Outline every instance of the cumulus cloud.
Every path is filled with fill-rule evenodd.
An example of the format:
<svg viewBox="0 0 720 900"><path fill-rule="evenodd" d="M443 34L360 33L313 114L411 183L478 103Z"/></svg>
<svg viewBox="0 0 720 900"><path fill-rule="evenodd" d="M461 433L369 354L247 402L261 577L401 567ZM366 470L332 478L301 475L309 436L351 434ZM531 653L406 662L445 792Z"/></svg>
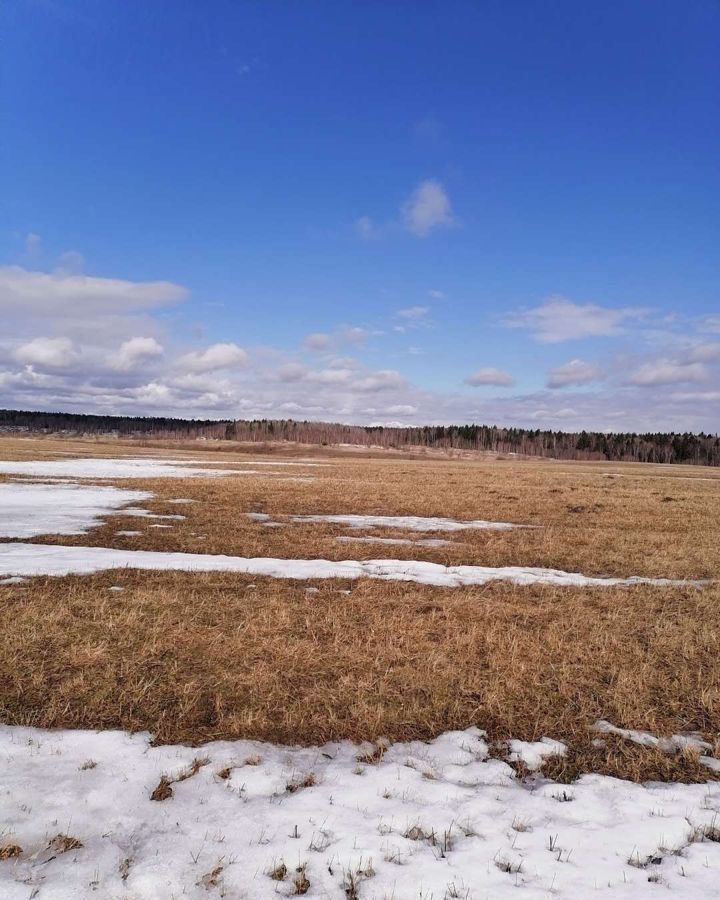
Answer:
<svg viewBox="0 0 720 900"><path fill-rule="evenodd" d="M111 367L119 371L129 371L148 361L162 357L164 350L161 344L155 339L151 337L142 337L138 336L130 339L122 343L118 351L111 361Z"/></svg>
<svg viewBox="0 0 720 900"><path fill-rule="evenodd" d="M307 367L298 363L290 362L280 366L277 371L277 376L280 381L287 383L291 383L299 381L305 378L310 370Z"/></svg>
<svg viewBox="0 0 720 900"><path fill-rule="evenodd" d="M515 380L512 375L498 368L492 367L482 367L464 379L465 384L475 387L489 385L494 386L509 387L515 385Z"/></svg>
<svg viewBox="0 0 720 900"><path fill-rule="evenodd" d="M585 384L600 380L604 377L603 369L597 364L586 362L580 359L573 359L567 363L552 369L548 372L547 386L552 389Z"/></svg>
<svg viewBox="0 0 720 900"><path fill-rule="evenodd" d="M617 308L604 307L596 304L579 304L562 297L551 297L536 307L519 311L504 318L503 322L507 327L528 330L539 343L553 343L582 338L615 336L622 333L624 324L631 320L640 318L646 313L643 309L631 307Z"/></svg>
<svg viewBox="0 0 720 900"><path fill-rule="evenodd" d="M331 367L317 371L308 373L306 379L317 384L327 384L331 385L346 384L352 379L354 374L353 370L345 368L335 368Z"/></svg>
<svg viewBox="0 0 720 900"><path fill-rule="evenodd" d="M19 363L44 369L61 369L73 365L77 359L77 354L72 341L67 338L56 338L38 337L16 348L13 355Z"/></svg>
<svg viewBox="0 0 720 900"><path fill-rule="evenodd" d="M308 334L303 348L317 357L270 347L255 348L250 359L241 346L229 342L178 351L172 328L186 329L187 323L164 313L187 295L183 288L168 281L137 282L60 272L40 273L7 265L0 270L0 404L5 407L134 414L265 417L293 416L362 423L403 420L408 423L493 422L503 425L631 430L715 430L720 426L718 396L718 341L708 333L713 321L692 320L692 330L680 340L677 329L654 338L654 357L636 357L628 368L634 381L621 384L619 376L593 392L571 390L589 380L588 363L575 359L549 372L549 387L564 387L562 405L552 389L523 395L506 391L430 391L406 381L400 370L368 367L359 348L379 332L354 324ZM540 341L623 332L643 313L636 309L614 310L553 298L535 309L522 311L525 319L515 327L530 327ZM507 388L515 383L507 371L486 367L468 377L467 383ZM422 327L429 308L420 304L404 308L392 323L405 328Z"/></svg>
<svg viewBox="0 0 720 900"><path fill-rule="evenodd" d="M429 235L431 231L439 227L447 227L454 223L450 200L442 184L435 180L430 179L422 182L416 187L401 209L401 219L404 227L417 237L423 238Z"/></svg>
<svg viewBox="0 0 720 900"><path fill-rule="evenodd" d="M332 338L328 333L315 332L309 334L304 338L303 345L307 350L318 351L327 350L332 344Z"/></svg>
<svg viewBox="0 0 720 900"><path fill-rule="evenodd" d="M344 325L331 333L321 332L314 332L306 335L303 341L303 349L313 352L325 352L345 346L359 346L365 343L371 335L370 331L364 327Z"/></svg>
<svg viewBox="0 0 720 900"><path fill-rule="evenodd" d="M354 381L352 386L354 390L362 392L372 392L383 391L405 387L407 383L397 370L379 370Z"/></svg>
<svg viewBox="0 0 720 900"><path fill-rule="evenodd" d="M702 363L690 363L667 360L659 360L643 364L630 378L630 384L642 386L649 386L690 382L698 382L705 381L708 376L708 371Z"/></svg>
<svg viewBox="0 0 720 900"><path fill-rule="evenodd" d="M177 361L178 368L185 371L199 373L228 368L235 368L245 366L248 360L248 356L245 350L233 343L216 343L201 351L192 351L180 357Z"/></svg>

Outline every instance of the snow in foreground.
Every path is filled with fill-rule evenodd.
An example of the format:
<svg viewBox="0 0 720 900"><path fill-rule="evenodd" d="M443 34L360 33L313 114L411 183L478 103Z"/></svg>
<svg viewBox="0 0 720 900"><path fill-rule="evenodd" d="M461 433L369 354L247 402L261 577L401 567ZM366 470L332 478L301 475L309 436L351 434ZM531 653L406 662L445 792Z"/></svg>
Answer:
<svg viewBox="0 0 720 900"><path fill-rule="evenodd" d="M0 543L0 576L15 576L87 574L121 568L159 571L230 572L287 579L369 578L381 580L411 582L447 587L484 584L499 580L525 585L538 583L572 587L594 586L601 587L647 584L663 586L688 584L700 586L706 582L640 577L594 577L551 569L523 567L446 566L430 562L384 559L362 561L346 560L251 558L220 555L115 549L111 548L47 545L24 543Z"/></svg>
<svg viewBox="0 0 720 900"><path fill-rule="evenodd" d="M131 503L149 499L154 495L148 492L115 488L69 484L0 483L0 536L25 538L45 534L73 535L86 533L89 529L102 523L102 518Z"/></svg>
<svg viewBox="0 0 720 900"><path fill-rule="evenodd" d="M92 898L242 897L251 900L276 896L391 898L395 900L508 898L653 897L662 889L679 898L717 898L720 881L720 844L706 839L720 809L720 786L657 784L642 786L602 776L587 775L570 787L540 780L533 786L517 781L506 763L489 757L481 731L446 733L430 743L395 744L359 763L363 749L346 742L299 750L249 741L211 743L200 748L148 746L148 737L117 732L49 731L4 726L0 728L0 752L3 762L0 819L5 825L0 850L0 895L6 900ZM529 762L558 749L555 743L513 743L514 751Z"/></svg>

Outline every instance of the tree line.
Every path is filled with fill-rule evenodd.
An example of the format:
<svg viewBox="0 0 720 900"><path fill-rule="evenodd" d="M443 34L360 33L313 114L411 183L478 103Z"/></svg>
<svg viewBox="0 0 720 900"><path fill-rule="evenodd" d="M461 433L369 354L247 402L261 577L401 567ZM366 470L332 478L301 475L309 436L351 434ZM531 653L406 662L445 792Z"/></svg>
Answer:
<svg viewBox="0 0 720 900"><path fill-rule="evenodd" d="M720 436L702 433L571 432L478 425L467 425L403 427L363 426L287 419L237 420L192 420L162 417L111 416L0 410L0 431L80 435L109 435L163 439L200 439L266 443L275 441L334 446L346 444L390 449L435 448L450 450L480 450L505 454L512 453L561 459L627 461L658 463L681 463L720 466Z"/></svg>

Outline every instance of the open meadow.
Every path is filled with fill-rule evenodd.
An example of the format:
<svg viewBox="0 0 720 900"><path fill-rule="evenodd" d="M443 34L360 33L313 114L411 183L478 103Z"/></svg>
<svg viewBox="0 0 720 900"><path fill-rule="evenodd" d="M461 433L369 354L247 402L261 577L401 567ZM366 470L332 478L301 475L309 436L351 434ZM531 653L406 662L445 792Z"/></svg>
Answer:
<svg viewBox="0 0 720 900"><path fill-rule="evenodd" d="M664 885L682 897L714 896L720 876L720 559L720 471L698 467L573 462L488 456L458 458L268 446L261 453L219 442L170 444L0 438L0 739L4 769L0 814L0 895L50 897L288 896L405 898L504 897L523 884L547 896L577 897L598 889L623 898Z"/></svg>

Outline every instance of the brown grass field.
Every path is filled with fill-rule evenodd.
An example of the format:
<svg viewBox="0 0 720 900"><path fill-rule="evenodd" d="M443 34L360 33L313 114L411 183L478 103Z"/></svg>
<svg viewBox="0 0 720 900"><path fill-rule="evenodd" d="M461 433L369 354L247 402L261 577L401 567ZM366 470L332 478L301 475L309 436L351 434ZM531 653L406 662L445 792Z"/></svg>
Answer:
<svg viewBox="0 0 720 900"><path fill-rule="evenodd" d="M0 587L0 716L5 723L57 727L148 729L163 743L246 737L305 745L343 738L358 740L424 738L471 725L486 729L500 753L505 739L553 737L569 744L568 757L547 767L548 774L563 780L589 770L636 779L708 780L713 774L689 751L672 756L607 736L600 747L591 726L598 719L660 735L697 731L715 745L720 734L720 586L603 588L524 587L497 583L481 587L445 588L371 580L298 582L224 574L153 573L124 570L92 576L33 579L22 585ZM593 575L637 575L717 579L720 575L717 523L720 506L720 471L697 468L527 460L416 458L397 454L315 453L327 467L272 469L255 476L115 482L120 486L148 488L157 496L142 505L154 511L188 516L168 529L151 528L154 521L113 516L84 536L37 538L36 542L273 557L344 559L403 558L454 564L546 566ZM271 529L243 515L254 510L277 516L313 513L407 514L490 519L543 526L535 530L462 532L434 535L452 541L441 547L336 542L349 528L325 524L293 524ZM135 455L191 456L207 466L249 461L246 452L197 452L197 444L157 447L118 442L1 439L0 459ZM272 449L264 458L291 459L309 455ZM400 529L375 530L360 534L407 537ZM169 506L172 498L194 499L193 505ZM116 536L122 528L142 531L139 537Z"/></svg>

